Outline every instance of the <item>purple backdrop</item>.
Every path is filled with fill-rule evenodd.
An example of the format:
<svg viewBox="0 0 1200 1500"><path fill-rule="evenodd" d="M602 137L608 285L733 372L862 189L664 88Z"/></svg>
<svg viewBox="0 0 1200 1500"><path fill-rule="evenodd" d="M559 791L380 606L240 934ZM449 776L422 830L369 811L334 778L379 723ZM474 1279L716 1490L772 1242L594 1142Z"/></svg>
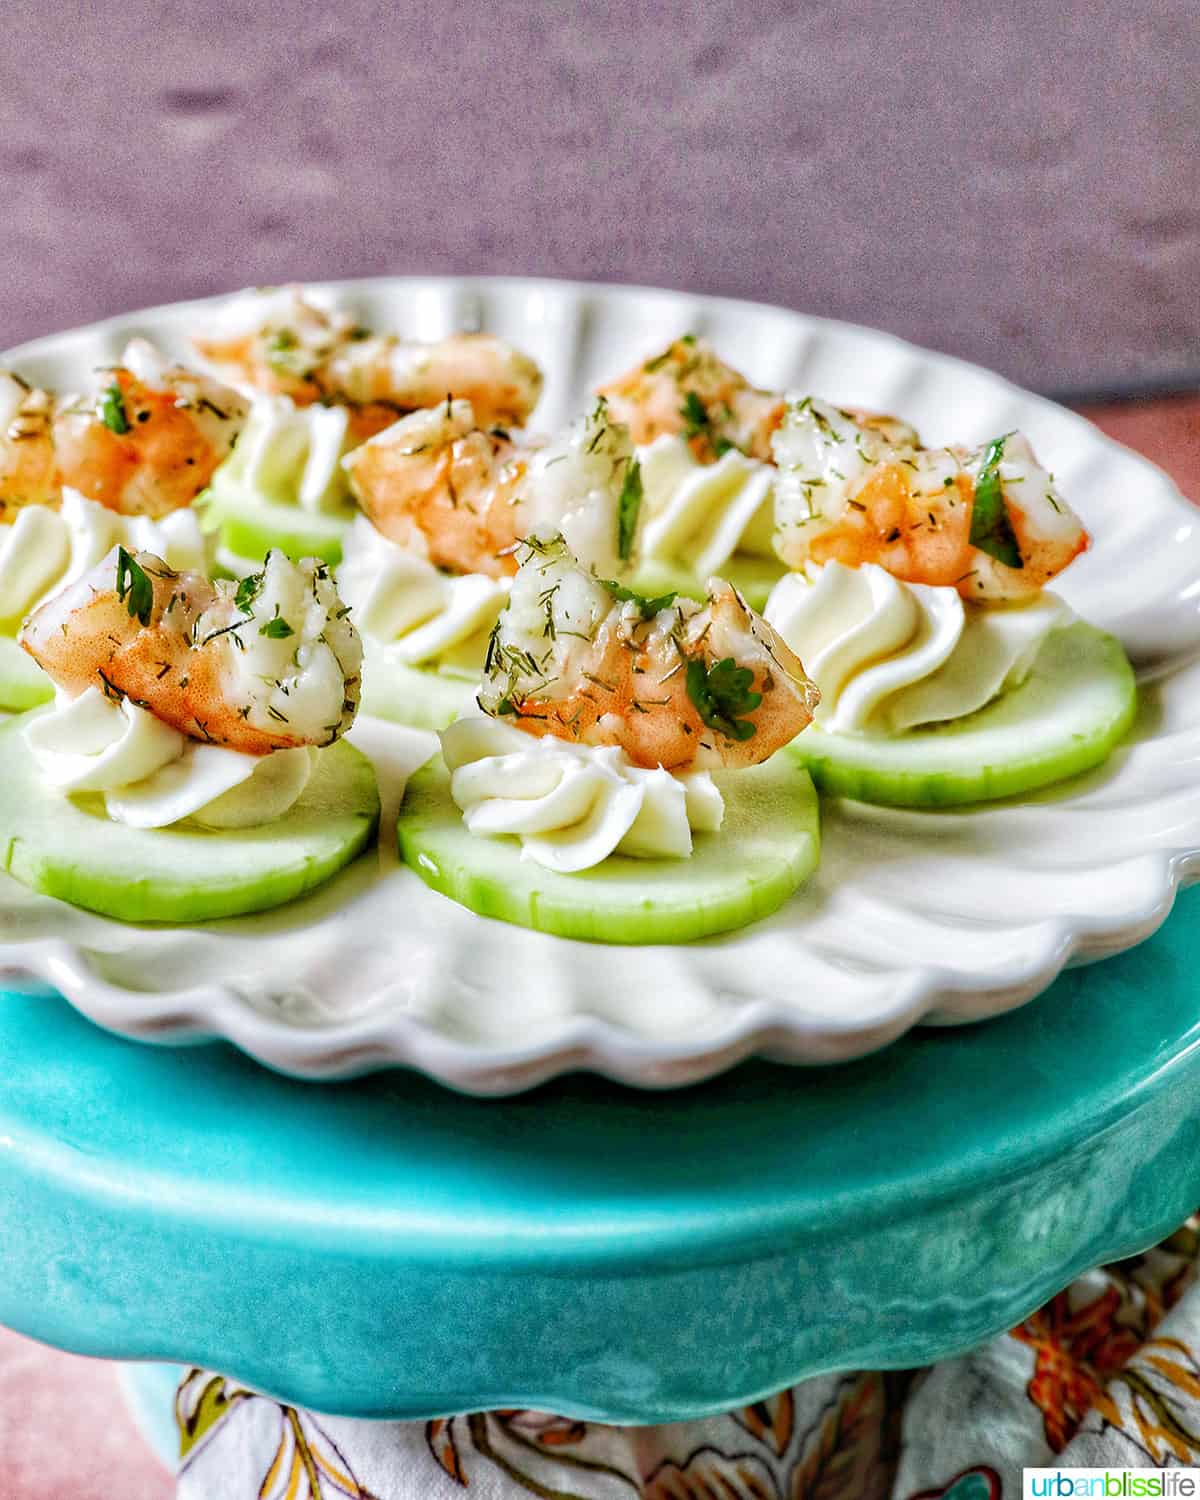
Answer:
<svg viewBox="0 0 1200 1500"><path fill-rule="evenodd" d="M1195 0L1104 0L986 5L892 3L628 5L530 3L271 5L5 0L0 67L0 346L117 310L257 282L390 271L516 271L667 284L755 297L876 324L989 364L1046 390L1172 379L1200 367L1200 20Z"/></svg>

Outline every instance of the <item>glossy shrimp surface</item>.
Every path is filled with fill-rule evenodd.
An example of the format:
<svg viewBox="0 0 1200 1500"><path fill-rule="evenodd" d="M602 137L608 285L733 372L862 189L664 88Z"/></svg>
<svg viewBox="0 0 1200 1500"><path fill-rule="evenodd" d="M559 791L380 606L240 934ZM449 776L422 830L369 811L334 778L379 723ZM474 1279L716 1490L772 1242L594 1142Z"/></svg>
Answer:
<svg viewBox="0 0 1200 1500"><path fill-rule="evenodd" d="M361 441L391 425L401 415L442 403L450 396L470 401L481 426L520 425L529 417L541 394L542 376L536 362L501 339L488 334L456 334L430 343L371 332L293 286L245 294L233 301L212 327L194 336L195 348L226 377L261 390L289 396L300 405L320 401L350 407L352 436Z"/></svg>
<svg viewBox="0 0 1200 1500"><path fill-rule="evenodd" d="M48 391L35 388L12 372L0 371L0 523L10 518L12 512L26 505L57 506L61 492L53 435L54 399Z"/></svg>
<svg viewBox="0 0 1200 1500"><path fill-rule="evenodd" d="M516 543L525 533L562 534L575 553L593 567L609 573L618 572L633 551L637 512L629 497L638 482L629 431L611 420L607 404L601 399L553 441L518 437L503 428L482 428L470 402L454 400L408 416L353 451L344 462L356 500L378 530L406 549L418 552L449 572L507 577L517 572Z"/></svg>
<svg viewBox="0 0 1200 1500"><path fill-rule="evenodd" d="M375 527L391 540L452 572L508 577L516 570L511 552L519 534L515 516L515 496L526 469L526 458L505 431L480 428L470 402L457 399L409 415L352 451L344 462L354 496Z"/></svg>
<svg viewBox="0 0 1200 1500"><path fill-rule="evenodd" d="M877 418L808 397L791 400L773 446L780 473L775 486L776 551L789 568L834 560L851 567L873 562L905 582L955 587L964 598L981 602L1015 600L1035 595L1089 545L1088 535L1023 436L1013 432L977 449L922 447L914 431L895 419Z"/></svg>
<svg viewBox="0 0 1200 1500"><path fill-rule="evenodd" d="M679 771L755 765L807 727L819 696L798 659L775 632L728 585L713 579L704 605L667 596L647 601L583 568L560 537L547 540L527 537L518 548L520 564L508 605L494 631L486 661L479 707L535 735L550 735L577 743L620 746L636 765Z"/></svg>
<svg viewBox="0 0 1200 1500"><path fill-rule="evenodd" d="M771 437L783 414L783 396L753 387L744 376L723 361L706 341L688 334L600 390L610 406L614 419L627 425L636 444L645 444L666 433L686 436L694 457L703 464L713 462L731 448L765 462L771 462Z"/></svg>
<svg viewBox="0 0 1200 1500"><path fill-rule="evenodd" d="M232 449L247 414L247 403L238 393L210 378L167 363L146 340L133 340L127 348L122 365L99 371L94 396L73 400L58 409L53 419L53 444L60 483L118 513L157 517L191 504Z"/></svg>
<svg viewBox="0 0 1200 1500"><path fill-rule="evenodd" d="M190 738L257 755L294 746L332 744L353 722L360 690L361 643L324 565L311 560L297 564L272 551L262 572L237 583L174 570L152 553L129 554L115 547L98 565L36 610L21 629L20 644L71 698L98 686L112 699L127 698Z"/></svg>

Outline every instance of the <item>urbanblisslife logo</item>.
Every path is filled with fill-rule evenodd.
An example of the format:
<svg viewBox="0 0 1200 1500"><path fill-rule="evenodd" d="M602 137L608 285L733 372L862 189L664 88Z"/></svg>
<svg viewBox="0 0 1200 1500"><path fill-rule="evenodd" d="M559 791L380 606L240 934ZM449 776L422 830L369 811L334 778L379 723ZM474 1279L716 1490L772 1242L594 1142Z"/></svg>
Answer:
<svg viewBox="0 0 1200 1500"><path fill-rule="evenodd" d="M1200 1468L1177 1468L1162 1470L1130 1469L1027 1469L1023 1471L1023 1500L1039 1500L1080 1497L1103 1497L1107 1500L1131 1500L1138 1497L1200 1497Z"/></svg>

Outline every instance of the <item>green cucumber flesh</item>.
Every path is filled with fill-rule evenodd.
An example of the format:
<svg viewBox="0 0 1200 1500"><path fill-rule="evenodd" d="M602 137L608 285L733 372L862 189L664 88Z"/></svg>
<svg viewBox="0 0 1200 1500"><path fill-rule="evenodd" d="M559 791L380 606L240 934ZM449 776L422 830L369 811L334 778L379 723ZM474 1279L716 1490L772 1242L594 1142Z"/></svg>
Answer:
<svg viewBox="0 0 1200 1500"><path fill-rule="evenodd" d="M378 824L379 798L373 767L361 752L341 741L323 751L303 796L281 819L258 827L214 830L183 824L163 829L137 829L109 820L99 793L68 797L43 783L22 739L23 717L0 727L0 842L8 873L39 892L119 920L142 923L191 923L275 908L317 887L354 859L368 843Z"/></svg>
<svg viewBox="0 0 1200 1500"><path fill-rule="evenodd" d="M751 607L761 612L772 589L786 571L784 565L775 559L737 552L717 571L718 575L736 587ZM645 597L654 597L672 591L682 596L704 600L706 580L700 578L684 564L642 560L630 585Z"/></svg>
<svg viewBox="0 0 1200 1500"><path fill-rule="evenodd" d="M878 804L915 807L969 804L1022 794L1092 769L1104 761L1131 726L1138 702L1134 675L1119 641L1082 621L1050 632L1025 682L968 717L890 737L838 734L810 725L786 750L807 768L821 791Z"/></svg>
<svg viewBox="0 0 1200 1500"><path fill-rule="evenodd" d="M431 887L476 913L567 938L626 944L683 943L747 925L779 909L817 867L820 848L818 804L810 778L790 757L777 756L756 768L715 775L726 802L725 822L718 834L696 833L691 858L651 860L614 855L595 868L574 874L559 874L522 858L518 839L470 834L449 792L449 775L437 756L410 779L396 829L402 859Z"/></svg>
<svg viewBox="0 0 1200 1500"><path fill-rule="evenodd" d="M54 696L54 685L36 662L21 648L13 637L0 634L0 711L21 712L51 701Z"/></svg>
<svg viewBox="0 0 1200 1500"><path fill-rule="evenodd" d="M368 642L364 654L362 712L413 728L435 730L443 729L463 714L473 710L479 686L479 674L470 677L432 667L420 667L399 661L384 648Z"/></svg>
<svg viewBox="0 0 1200 1500"><path fill-rule="evenodd" d="M206 524L219 531L223 545L238 557L261 561L272 548L281 550L293 560L313 556L334 566L342 560L342 538L356 513L353 507L327 512L310 512L297 505L270 499L254 489L219 483L209 490L204 502Z"/></svg>

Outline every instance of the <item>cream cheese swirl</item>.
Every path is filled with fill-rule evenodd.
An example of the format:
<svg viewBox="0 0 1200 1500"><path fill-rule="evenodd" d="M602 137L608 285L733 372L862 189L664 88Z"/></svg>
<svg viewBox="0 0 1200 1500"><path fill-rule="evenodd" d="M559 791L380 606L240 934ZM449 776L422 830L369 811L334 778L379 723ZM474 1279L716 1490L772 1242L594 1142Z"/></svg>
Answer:
<svg viewBox="0 0 1200 1500"><path fill-rule="evenodd" d="M484 715L462 718L441 733L443 755L451 774L451 794L470 833L482 836L513 835L521 841L522 856L556 872L573 873L594 867L613 853L651 859L686 858L692 853L692 832L718 832L725 812L722 796L707 772L673 775L660 767L652 770L635 767L620 747L584 746L549 737L538 738Z"/></svg>
<svg viewBox="0 0 1200 1500"><path fill-rule="evenodd" d="M637 450L642 475L644 515L639 542L643 557L652 563L684 565L702 580L722 571L736 551L772 559L774 467L747 457L737 449L729 449L712 464L698 464L683 436L664 433Z"/></svg>
<svg viewBox="0 0 1200 1500"><path fill-rule="evenodd" d="M177 570L203 570L206 562L205 541L196 515L188 508L179 509L157 520L143 515L121 515L67 487L58 510L37 504L20 508L11 524L0 525L0 619L10 625L9 633L38 603L90 570L118 544L130 551L152 551Z"/></svg>
<svg viewBox="0 0 1200 1500"><path fill-rule="evenodd" d="M832 561L787 575L774 588L763 615L801 658L822 695L815 717L818 727L841 733L896 735L921 726L965 717L1025 679L1048 632L1072 619L1071 611L1059 597L1045 591L1027 603L985 608L966 603L954 588L903 583L874 563L852 568Z"/></svg>
<svg viewBox="0 0 1200 1500"><path fill-rule="evenodd" d="M276 503L292 504L310 513L343 511L349 505L349 488L340 461L350 445L348 434L349 412L345 406L296 405L288 396L257 394L234 451L213 476L212 487L217 496L233 491L250 491Z"/></svg>
<svg viewBox="0 0 1200 1500"><path fill-rule="evenodd" d="M338 587L362 633L373 642L387 645L390 656L410 666L436 665L446 658L470 657L472 647L478 647L470 672L476 676L482 664L488 636L508 598L511 581L474 573L454 576L441 571L425 558L403 548L383 536L365 516L356 517L343 543L343 560L337 571Z"/></svg>
<svg viewBox="0 0 1200 1500"><path fill-rule="evenodd" d="M191 740L125 697L116 702L94 687L72 700L61 698L55 707L31 720L23 735L45 781L66 795L90 792L102 794L109 819L137 828L161 828L189 819L209 828L237 828L273 822L287 812L304 791L319 752L307 746L256 756Z"/></svg>

